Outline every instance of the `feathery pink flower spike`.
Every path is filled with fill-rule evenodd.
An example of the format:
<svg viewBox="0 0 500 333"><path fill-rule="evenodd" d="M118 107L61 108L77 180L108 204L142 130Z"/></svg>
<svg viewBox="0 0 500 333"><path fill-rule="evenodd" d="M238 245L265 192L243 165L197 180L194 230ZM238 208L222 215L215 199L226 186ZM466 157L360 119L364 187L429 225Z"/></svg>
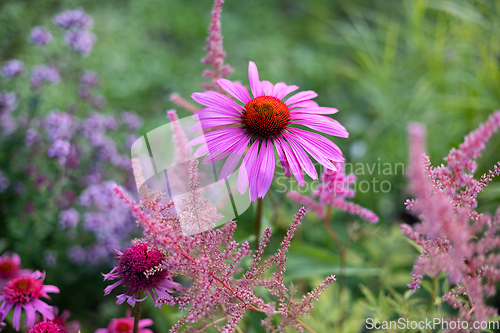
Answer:
<svg viewBox="0 0 500 333"><path fill-rule="evenodd" d="M249 192L251 201L264 197L270 187L275 169L275 148L286 176L294 175L301 187L305 184L303 170L313 179L318 179L318 175L308 154L325 167L333 170L337 167L332 163L345 161L338 146L320 134L294 127L299 124L321 133L347 138L349 133L339 122L324 115L337 113L337 108L321 107L311 99L318 97L314 91L303 91L284 99L288 95L299 88L294 85L289 86L282 82L274 84L268 81L261 81L255 63L249 62L249 81L253 98L243 85L224 79L217 80L217 84L226 92L244 105L239 104L225 95L215 91L208 91L201 93L192 93L192 99L205 106L193 116L200 120L193 128L211 131L189 142L189 146L202 144L195 153L195 158L205 155L204 164L228 157L221 171L220 178L221 185L232 174L244 154L245 156L239 172L238 189L243 195L250 186Z"/></svg>

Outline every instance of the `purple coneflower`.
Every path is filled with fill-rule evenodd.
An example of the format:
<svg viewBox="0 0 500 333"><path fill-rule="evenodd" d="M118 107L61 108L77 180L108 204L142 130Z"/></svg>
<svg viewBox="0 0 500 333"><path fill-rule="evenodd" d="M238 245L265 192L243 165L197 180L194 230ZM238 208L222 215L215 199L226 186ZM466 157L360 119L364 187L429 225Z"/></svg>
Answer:
<svg viewBox="0 0 500 333"><path fill-rule="evenodd" d="M270 187L275 169L275 148L278 155L285 174L288 178L292 172L301 187L305 184L302 169L313 179L318 179L317 173L307 153L326 168L335 170L334 162L343 162L342 153L338 146L321 135L296 127L301 124L313 130L340 137L348 137L348 132L338 121L323 115L337 113L337 109L326 107L319 107L317 103L310 100L318 95L313 91L302 91L286 99L284 97L299 88L294 85L289 86L281 81L274 85L268 81L260 81L256 65L250 61L249 66L249 81L253 99L243 85L221 78L216 83L229 94L244 105L239 104L223 94L213 91L192 94L192 99L206 107L194 114L200 121L195 128L211 131L191 141L188 145L204 144L195 152L195 158L208 154L204 162L212 162L228 156L220 175L220 183L224 182L236 168L241 158L245 154L238 178L238 188L242 195L250 184L250 200L255 201L258 197L263 198Z"/></svg>
<svg viewBox="0 0 500 333"><path fill-rule="evenodd" d="M37 324L31 328L28 332L29 333L68 333L68 331L61 325L52 321L44 321Z"/></svg>
<svg viewBox="0 0 500 333"><path fill-rule="evenodd" d="M0 291L8 281L16 277L26 275L30 275L31 271L27 269L21 269L21 261L20 257L17 253L13 253L10 256L8 253L4 253L0 258Z"/></svg>
<svg viewBox="0 0 500 333"><path fill-rule="evenodd" d="M20 324L20 317L23 308L26 312L28 322L28 326L33 326L35 322L35 311L40 312L44 318L50 320L54 318L53 307L40 300L40 297L51 299L46 293L58 293L59 289L55 286L51 285L43 285L45 274L35 270L31 275L17 277L9 281L3 289L0 299L0 322L2 322L13 307L14 309L13 320L13 324L14 329L19 330Z"/></svg>
<svg viewBox="0 0 500 333"><path fill-rule="evenodd" d="M107 329L97 329L94 333L133 333L134 327L134 318L130 316L130 310L127 311L127 316L122 318L116 318L111 320L108 325ZM144 327L150 326L153 324L153 320L149 319L143 319L138 322L139 333L152 333L151 329L145 329Z"/></svg>
<svg viewBox="0 0 500 333"><path fill-rule="evenodd" d="M158 307L174 299L169 293L182 290L181 285L173 281L169 271L163 266L166 259L166 254L164 250L149 245L143 242L138 242L122 252L114 250L119 254L120 259L117 267L113 268L111 272L107 274L103 274L105 280L121 279L105 289L105 295L107 295L121 283L129 288L127 292L117 296L117 304L121 304L126 300L131 306L135 306L135 302L143 301L147 298L147 294L142 299L137 299L139 293L149 291L153 299ZM156 291L157 295L152 291ZM132 296L128 296L131 292Z"/></svg>

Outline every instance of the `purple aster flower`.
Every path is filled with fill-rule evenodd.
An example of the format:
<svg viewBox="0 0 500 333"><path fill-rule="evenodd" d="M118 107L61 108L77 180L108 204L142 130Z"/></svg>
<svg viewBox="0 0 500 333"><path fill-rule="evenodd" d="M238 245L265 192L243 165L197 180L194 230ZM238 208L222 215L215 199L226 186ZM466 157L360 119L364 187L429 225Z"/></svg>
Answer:
<svg viewBox="0 0 500 333"><path fill-rule="evenodd" d="M3 66L2 69L1 75L7 79L11 79L13 77L17 75L21 75L23 73L24 69L24 65L22 61L15 59L11 59L13 60L6 61Z"/></svg>
<svg viewBox="0 0 500 333"><path fill-rule="evenodd" d="M74 263L79 265L84 263L86 259L86 254L84 249L79 245L76 245L68 249L67 254L70 261Z"/></svg>
<svg viewBox="0 0 500 333"><path fill-rule="evenodd" d="M78 51L84 57L88 56L91 52L93 47L97 40L97 37L92 33L86 30L70 30L65 34L64 39L65 44L67 44L71 50Z"/></svg>
<svg viewBox="0 0 500 333"><path fill-rule="evenodd" d="M32 89L40 89L42 82L55 83L53 84L59 83L61 78L59 73L57 69L53 67L49 66L41 65L35 65L33 68L30 80L31 85Z"/></svg>
<svg viewBox="0 0 500 333"><path fill-rule="evenodd" d="M340 137L348 137L348 132L338 121L324 115L337 113L337 109L326 107L319 107L317 103L310 100L318 95L313 91L302 91L285 100L285 96L298 89L297 85L288 86L281 81L274 85L268 81L260 81L256 65L250 61L249 66L249 82L254 99L252 98L245 87L225 79L216 80L218 85L243 105L239 104L221 93L213 91L192 94L192 98L206 107L194 114L201 121L195 125L195 129L212 129L208 133L191 141L188 146L203 144L193 155L199 157L208 154L204 161L206 163L216 161L228 156L220 175L220 183L224 182L235 169L243 155L245 155L238 177L238 190L243 194L250 185L250 200L255 201L258 197L263 198L270 187L275 169L275 148L285 174L288 178L292 172L301 187L305 184L303 170L313 179L318 179L318 175L308 155L308 154L325 167L335 171L334 162L344 161L341 151L337 145L321 135L295 127L300 124L313 130Z"/></svg>
<svg viewBox="0 0 500 333"><path fill-rule="evenodd" d="M92 86L97 85L99 84L100 78L98 74L92 71L85 70L80 76L80 83L84 85Z"/></svg>
<svg viewBox="0 0 500 333"><path fill-rule="evenodd" d="M59 139L70 140L74 136L75 130L77 126L75 118L71 115L65 112L60 111L55 109L48 114L43 121L43 125L47 132L48 137L49 141L53 142Z"/></svg>
<svg viewBox="0 0 500 333"><path fill-rule="evenodd" d="M138 129L142 126L142 122L141 118L137 116L137 115L134 111L130 111L128 112L124 112L122 113L122 117L121 119L123 124L128 125L129 129L134 130Z"/></svg>
<svg viewBox="0 0 500 333"><path fill-rule="evenodd" d="M65 327L55 322L51 321L44 321L37 324L31 328L28 332L29 333L68 333L68 332Z"/></svg>
<svg viewBox="0 0 500 333"><path fill-rule="evenodd" d="M46 28L37 26L33 28L30 35L29 42L38 46L42 46L50 43L51 42L53 37L50 31Z"/></svg>
<svg viewBox="0 0 500 333"><path fill-rule="evenodd" d="M41 140L41 136L39 132L34 128L30 128L26 131L25 144L28 148L29 147L33 145L35 143L40 141Z"/></svg>
<svg viewBox="0 0 500 333"><path fill-rule="evenodd" d="M107 99L103 96L96 96L92 98L91 104L94 108L99 110L104 108L107 102Z"/></svg>
<svg viewBox="0 0 500 333"><path fill-rule="evenodd" d="M71 146L69 142L65 140L59 139L57 139L51 146L47 151L47 155L52 158L57 157L60 164L65 164L67 156L69 155Z"/></svg>
<svg viewBox="0 0 500 333"><path fill-rule="evenodd" d="M90 15L86 14L82 8L78 8L74 10L68 10L55 15L52 21L55 25L65 29L73 28L80 29L91 29L93 25L93 19Z"/></svg>
<svg viewBox="0 0 500 333"><path fill-rule="evenodd" d="M50 299L47 293L59 293L59 289L55 286L51 285L44 285L43 282L46 274L36 271L30 275L17 277L9 281L3 289L0 299L0 322L4 320L12 308L14 308L13 321L12 326L18 331L20 327L20 317L23 308L25 310L28 320L28 326L33 326L35 322L35 312L38 311L46 318L50 320L54 318L53 308L39 299L42 297Z"/></svg>
<svg viewBox="0 0 500 333"><path fill-rule="evenodd" d="M61 229L72 228L76 227L79 221L80 217L79 213L73 208L69 208L69 209L64 210L59 213L59 228Z"/></svg>
<svg viewBox="0 0 500 333"><path fill-rule="evenodd" d="M45 266L52 267L56 266L57 262L57 252L55 251L49 250L45 250L44 252L44 256L43 263Z"/></svg>
<svg viewBox="0 0 500 333"><path fill-rule="evenodd" d="M142 242L138 242L122 252L116 251L120 257L118 265L109 274L103 274L105 282L107 280L121 279L105 289L105 295L108 295L113 289L122 284L128 288L127 292L117 296L117 304L122 304L125 300L133 307L137 301L144 301L147 296L137 300L138 293L148 291L158 307L173 300L171 293L182 290L182 286L172 280L172 276L166 268L164 263L167 258L165 251L159 248L153 247L146 243ZM133 295L129 296L130 292Z"/></svg>

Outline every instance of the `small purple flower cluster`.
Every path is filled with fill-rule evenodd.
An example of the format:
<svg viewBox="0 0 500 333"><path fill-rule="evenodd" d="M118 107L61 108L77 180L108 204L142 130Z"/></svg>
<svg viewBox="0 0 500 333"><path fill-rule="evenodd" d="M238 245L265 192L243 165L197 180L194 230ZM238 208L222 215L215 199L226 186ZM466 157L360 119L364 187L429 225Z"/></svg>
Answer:
<svg viewBox="0 0 500 333"><path fill-rule="evenodd" d="M30 80L32 89L36 90L40 88L44 82L56 84L60 82L61 78L59 71L53 66L39 65L35 65L32 70L32 72Z"/></svg>
<svg viewBox="0 0 500 333"><path fill-rule="evenodd" d="M78 52L85 57L91 53L93 47L97 40L97 37L90 31L93 25L93 18L87 14L85 12L82 8L76 8L78 9L65 11L57 15L53 18L53 22L55 25L67 30L64 37L64 41L70 49Z"/></svg>
<svg viewBox="0 0 500 333"><path fill-rule="evenodd" d="M16 76L22 75L24 71L24 64L21 60L13 59L5 62L3 67L2 68L1 75L8 80Z"/></svg>
<svg viewBox="0 0 500 333"><path fill-rule="evenodd" d="M53 37L50 31L46 28L37 26L38 27L33 28L30 35L29 42L35 45L40 46L46 45L50 43L52 41Z"/></svg>

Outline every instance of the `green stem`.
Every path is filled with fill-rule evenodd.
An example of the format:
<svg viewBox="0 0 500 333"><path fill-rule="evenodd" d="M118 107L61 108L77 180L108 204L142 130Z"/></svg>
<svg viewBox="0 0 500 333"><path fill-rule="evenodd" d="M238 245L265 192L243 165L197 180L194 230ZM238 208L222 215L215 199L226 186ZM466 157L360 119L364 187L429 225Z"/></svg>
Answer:
<svg viewBox="0 0 500 333"><path fill-rule="evenodd" d="M138 333L139 329L138 325L141 318L143 302L136 302L135 306L134 307L135 311L134 312L134 328L133 333ZM143 298L144 292L138 292L137 297L138 299Z"/></svg>
<svg viewBox="0 0 500 333"><path fill-rule="evenodd" d="M263 209L263 198L258 198L257 201L257 206L255 222L255 230L256 244L255 248L258 249L259 245L261 226L262 215Z"/></svg>
<svg viewBox="0 0 500 333"><path fill-rule="evenodd" d="M337 302L339 311L339 331L342 332L342 327L344 318L343 317L341 301L344 284L344 273L346 262L346 248L342 244L340 240L337 235L331 227L329 219L332 209L331 205L327 205L327 210L325 214L325 219L324 219L326 231L333 240L339 254L340 262L338 281L339 285L338 296Z"/></svg>

